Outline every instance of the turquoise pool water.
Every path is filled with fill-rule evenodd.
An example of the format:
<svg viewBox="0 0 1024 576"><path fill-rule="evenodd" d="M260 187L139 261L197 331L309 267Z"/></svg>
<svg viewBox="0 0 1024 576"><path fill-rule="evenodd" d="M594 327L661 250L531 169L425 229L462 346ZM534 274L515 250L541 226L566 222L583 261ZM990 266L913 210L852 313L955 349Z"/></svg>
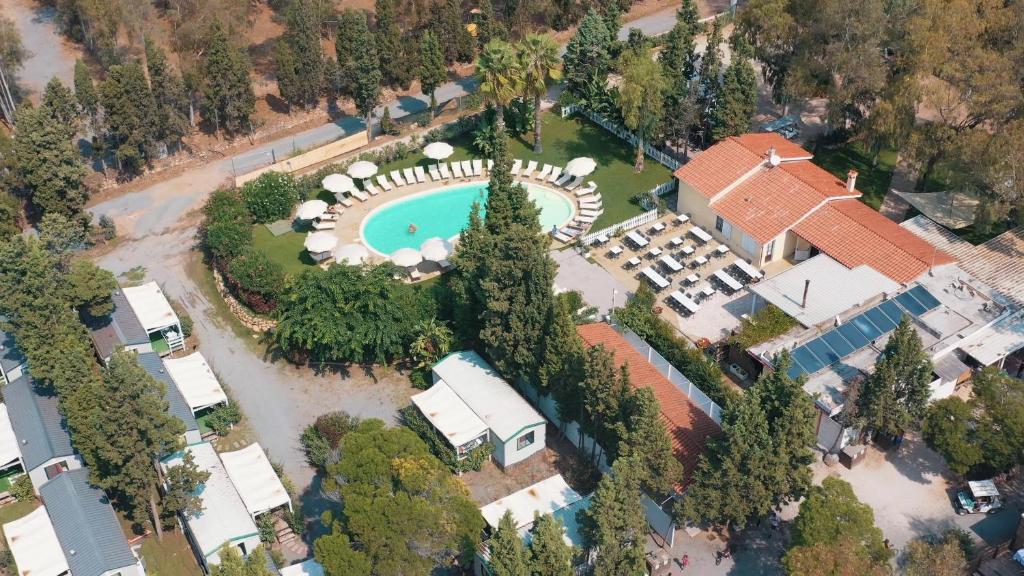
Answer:
<svg viewBox="0 0 1024 576"><path fill-rule="evenodd" d="M479 199L482 208L488 192L486 182L478 182L419 194L384 205L367 216L362 225L362 236L368 247L386 256L401 248L418 248L427 238L436 237L450 239L458 235L467 225L473 202ZM543 187L527 185L529 197L540 209L540 223L543 231L549 231L554 226L560 226L569 220L573 212L573 206L568 198L552 190ZM416 232L410 233L410 224L416 225Z"/></svg>

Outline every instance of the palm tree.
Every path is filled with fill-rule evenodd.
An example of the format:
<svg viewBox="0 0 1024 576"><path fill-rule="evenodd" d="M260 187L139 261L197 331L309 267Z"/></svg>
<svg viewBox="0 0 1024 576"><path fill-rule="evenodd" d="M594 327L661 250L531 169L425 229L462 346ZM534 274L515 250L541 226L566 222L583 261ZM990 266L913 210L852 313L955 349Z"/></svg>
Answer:
<svg viewBox="0 0 1024 576"><path fill-rule="evenodd" d="M497 116L497 122L504 124L503 114L504 108L519 95L521 82L518 63L515 51L511 45L504 41L495 39L487 43L478 57L476 75L480 83L480 92L484 97L495 105Z"/></svg>
<svg viewBox="0 0 1024 576"><path fill-rule="evenodd" d="M562 76L558 46L550 36L537 34L528 34L517 46L524 91L526 97L532 97L534 101L534 153L541 153L543 149L541 135L541 100L548 90L546 84L548 80L559 80Z"/></svg>

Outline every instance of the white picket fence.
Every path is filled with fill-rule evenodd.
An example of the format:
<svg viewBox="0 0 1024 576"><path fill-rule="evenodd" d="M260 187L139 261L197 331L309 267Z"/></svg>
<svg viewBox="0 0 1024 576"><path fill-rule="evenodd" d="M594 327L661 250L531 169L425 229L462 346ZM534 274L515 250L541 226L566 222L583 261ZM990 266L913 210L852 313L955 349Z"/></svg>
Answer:
<svg viewBox="0 0 1024 576"><path fill-rule="evenodd" d="M636 136L621 126L608 120L596 113L582 108L576 104L561 107L561 117L566 118L578 112L628 143L632 146L636 146L638 140ZM682 164L679 160L653 147L648 143L644 143L645 154L672 170L678 169Z"/></svg>
<svg viewBox="0 0 1024 576"><path fill-rule="evenodd" d="M633 229L648 223L654 222L658 217L658 211L653 209L601 230L589 233L581 237L580 242L584 245L592 244L597 238L603 235L613 235L620 231L625 231Z"/></svg>

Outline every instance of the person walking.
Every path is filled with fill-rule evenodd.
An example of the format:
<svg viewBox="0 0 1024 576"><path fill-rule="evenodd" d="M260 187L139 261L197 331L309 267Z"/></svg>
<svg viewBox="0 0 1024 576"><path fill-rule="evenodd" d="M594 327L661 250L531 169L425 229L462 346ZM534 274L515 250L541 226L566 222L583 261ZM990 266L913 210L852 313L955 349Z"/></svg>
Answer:
<svg viewBox="0 0 1024 576"><path fill-rule="evenodd" d="M685 570L689 563L689 559L688 554L684 553L680 560L681 570L681 572Z"/></svg>

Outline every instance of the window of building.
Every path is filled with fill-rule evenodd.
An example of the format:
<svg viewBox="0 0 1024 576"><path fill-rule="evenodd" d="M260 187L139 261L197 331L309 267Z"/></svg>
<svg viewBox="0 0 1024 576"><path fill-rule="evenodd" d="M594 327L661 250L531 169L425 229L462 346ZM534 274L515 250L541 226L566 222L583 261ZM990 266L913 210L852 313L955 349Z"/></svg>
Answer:
<svg viewBox="0 0 1024 576"><path fill-rule="evenodd" d="M768 243L766 247L765 254L765 260L770 261L773 256L776 240L773 240Z"/></svg>
<svg viewBox="0 0 1024 576"><path fill-rule="evenodd" d="M521 450L531 445L535 442L535 433L536 432L532 431L528 433L521 436L517 439L517 450Z"/></svg>
<svg viewBox="0 0 1024 576"><path fill-rule="evenodd" d="M744 233L741 239L741 246L747 253L752 255L756 255L760 253L760 246L755 240Z"/></svg>
<svg viewBox="0 0 1024 576"><path fill-rule="evenodd" d="M715 229L721 233L726 240L731 239L733 225L720 216L716 216Z"/></svg>
<svg viewBox="0 0 1024 576"><path fill-rule="evenodd" d="M45 476L46 474L47 479L52 479L57 476L61 473L69 469L66 461L60 461L44 468Z"/></svg>

